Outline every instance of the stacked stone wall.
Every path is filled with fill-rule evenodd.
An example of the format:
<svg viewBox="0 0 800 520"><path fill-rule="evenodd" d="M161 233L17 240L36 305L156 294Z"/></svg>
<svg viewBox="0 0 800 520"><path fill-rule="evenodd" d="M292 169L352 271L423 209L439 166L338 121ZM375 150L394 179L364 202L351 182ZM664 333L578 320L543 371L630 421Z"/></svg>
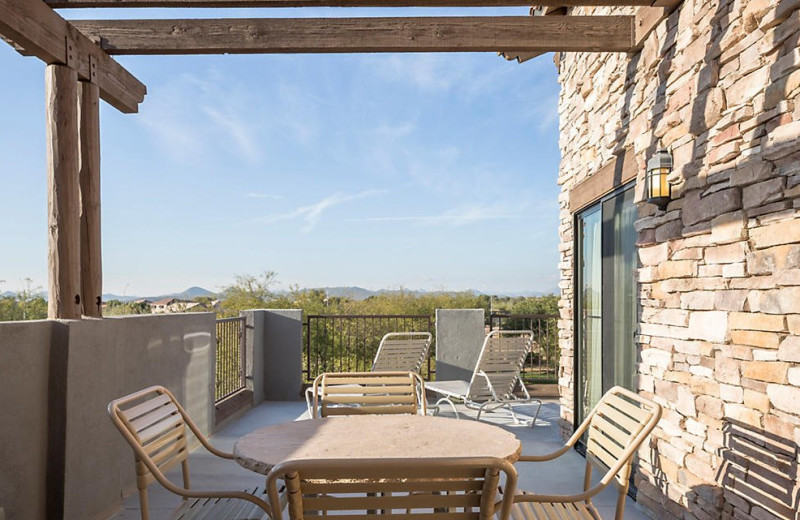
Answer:
<svg viewBox="0 0 800 520"><path fill-rule="evenodd" d="M642 51L636 55L568 53L559 56L560 100L560 254L561 284L560 319L562 428L569 432L574 419L573 214L568 207L570 190L627 149L634 152L639 172L636 195L640 216L636 223L638 254L638 391L664 405L664 415L649 444L641 449L636 479L639 501L662 519L794 519L800 502L798 483L798 444L800 440L800 3L796 0L687 0L649 36ZM662 144L674 153L673 200L664 213L641 200L646 159ZM574 9L573 14L631 13L621 8Z"/></svg>

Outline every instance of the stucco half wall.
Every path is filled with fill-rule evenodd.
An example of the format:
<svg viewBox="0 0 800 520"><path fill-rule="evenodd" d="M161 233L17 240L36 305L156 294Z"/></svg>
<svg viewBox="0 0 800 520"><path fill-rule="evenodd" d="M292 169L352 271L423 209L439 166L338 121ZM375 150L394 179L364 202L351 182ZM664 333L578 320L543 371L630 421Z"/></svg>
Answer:
<svg viewBox="0 0 800 520"><path fill-rule="evenodd" d="M100 320L0 323L0 405L4 418L0 423L0 502L9 518L23 520L49 518L102 518L119 508L124 493L132 491L135 485L132 452L107 416L107 404L113 399L150 385L160 384L171 390L204 432L211 433L214 419L214 366L215 316L211 314L182 314L175 315L126 317Z"/></svg>

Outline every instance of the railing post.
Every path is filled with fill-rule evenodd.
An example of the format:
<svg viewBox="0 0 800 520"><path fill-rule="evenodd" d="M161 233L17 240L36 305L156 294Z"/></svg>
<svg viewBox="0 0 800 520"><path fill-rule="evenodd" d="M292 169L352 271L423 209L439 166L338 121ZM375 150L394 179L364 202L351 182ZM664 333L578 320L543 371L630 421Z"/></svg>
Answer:
<svg viewBox="0 0 800 520"><path fill-rule="evenodd" d="M240 357L239 362L239 388L242 389L246 388L246 359L247 361L245 339L246 321L244 317L237 318L238 328L238 336Z"/></svg>

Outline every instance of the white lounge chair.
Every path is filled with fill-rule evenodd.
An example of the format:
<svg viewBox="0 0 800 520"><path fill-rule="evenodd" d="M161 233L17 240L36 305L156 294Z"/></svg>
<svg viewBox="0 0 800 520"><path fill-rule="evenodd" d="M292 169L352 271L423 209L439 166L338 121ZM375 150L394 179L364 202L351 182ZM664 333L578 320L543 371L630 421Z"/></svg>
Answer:
<svg viewBox="0 0 800 520"><path fill-rule="evenodd" d="M520 378L520 373L533 344L533 334L530 330L512 331L497 330L489 333L486 337L478 360L470 381L457 380L447 381L434 381L426 384L426 389L442 396L431 408L436 414L443 403L449 403L458 419L459 415L453 400L463 401L468 408L478 410L478 421L484 411L492 411L499 408L505 408L509 410L515 422L519 422L512 406L534 403L538 404L531 426L534 426L541 407L541 401L531 397ZM522 393L521 397L514 394L515 387L519 381Z"/></svg>
<svg viewBox="0 0 800 520"><path fill-rule="evenodd" d="M412 372L419 373L423 364L427 359L432 339L431 332L393 332L385 335L380 342L371 370L375 372L392 371Z"/></svg>
<svg viewBox="0 0 800 520"><path fill-rule="evenodd" d="M380 342L371 368L371 372L413 372L418 374L427 358L433 336L428 332L393 332L385 334ZM306 398L309 417L313 417L316 415L313 408L314 393L313 386L306 389Z"/></svg>

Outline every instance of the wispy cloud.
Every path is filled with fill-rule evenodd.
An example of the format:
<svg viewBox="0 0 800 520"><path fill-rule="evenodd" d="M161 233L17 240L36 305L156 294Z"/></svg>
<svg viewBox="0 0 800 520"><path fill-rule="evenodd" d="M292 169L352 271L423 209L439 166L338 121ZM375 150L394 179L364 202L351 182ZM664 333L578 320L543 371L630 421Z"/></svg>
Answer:
<svg viewBox="0 0 800 520"><path fill-rule="evenodd" d="M211 71L206 76L202 78L192 74L183 74L153 88L138 120L152 135L154 143L175 159L183 162L222 152L233 152L251 162L257 161L262 153L254 137L258 135L257 120L253 116L251 98L255 96L236 84L232 85Z"/></svg>
<svg viewBox="0 0 800 520"><path fill-rule="evenodd" d="M318 112L319 106L323 101L318 97L306 92L299 85L281 84L278 90L278 97L280 101L281 123L289 135L293 136L296 141L302 144L307 144L313 141L320 132L320 117Z"/></svg>
<svg viewBox="0 0 800 520"><path fill-rule="evenodd" d="M410 84L419 90L428 92L449 90L460 82L469 78L471 68L464 61L452 56L446 56L431 54L411 54L407 55L394 55L382 56L378 59L369 60L379 76L387 80Z"/></svg>
<svg viewBox="0 0 800 520"><path fill-rule="evenodd" d="M359 200L380 195L387 193L387 190L373 190L364 191L354 194L347 194L340 192L335 193L325 198L314 204L299 207L291 211L285 213L262 217L253 220L257 222L268 224L284 221L295 220L300 220L304 222L301 232L308 233L312 231L319 221L325 211L329 210L333 207Z"/></svg>
<svg viewBox="0 0 800 520"><path fill-rule="evenodd" d="M519 76L519 70L512 64L504 63L498 57L496 66L488 67L482 66L473 57L450 54L406 54L367 58L371 68L383 80L410 86L422 92L429 93L457 91L468 96L475 96L501 92L504 97L509 96L509 85L514 78ZM519 86L520 91L524 90L524 86Z"/></svg>
<svg viewBox="0 0 800 520"><path fill-rule="evenodd" d="M422 226L428 226L441 225L455 227L486 221L523 218L521 214L498 212L496 208L488 207L479 207L474 207L459 208L436 215L414 216L405 215L401 216L367 217L361 220L369 222L407 222Z"/></svg>
<svg viewBox="0 0 800 520"><path fill-rule="evenodd" d="M250 192L244 195L246 198L257 199L264 199L279 200L284 198L280 195L269 194L254 192Z"/></svg>
<svg viewBox="0 0 800 520"><path fill-rule="evenodd" d="M203 112L209 116L212 122L216 123L218 129L226 133L240 151L251 160L257 160L260 154L258 147L253 138L254 132L250 124L237 114L236 114L227 107L202 106Z"/></svg>
<svg viewBox="0 0 800 520"><path fill-rule="evenodd" d="M416 126L413 122L408 121L394 125L384 124L380 125L372 131L375 135L385 139L396 140L407 136L415 132Z"/></svg>

